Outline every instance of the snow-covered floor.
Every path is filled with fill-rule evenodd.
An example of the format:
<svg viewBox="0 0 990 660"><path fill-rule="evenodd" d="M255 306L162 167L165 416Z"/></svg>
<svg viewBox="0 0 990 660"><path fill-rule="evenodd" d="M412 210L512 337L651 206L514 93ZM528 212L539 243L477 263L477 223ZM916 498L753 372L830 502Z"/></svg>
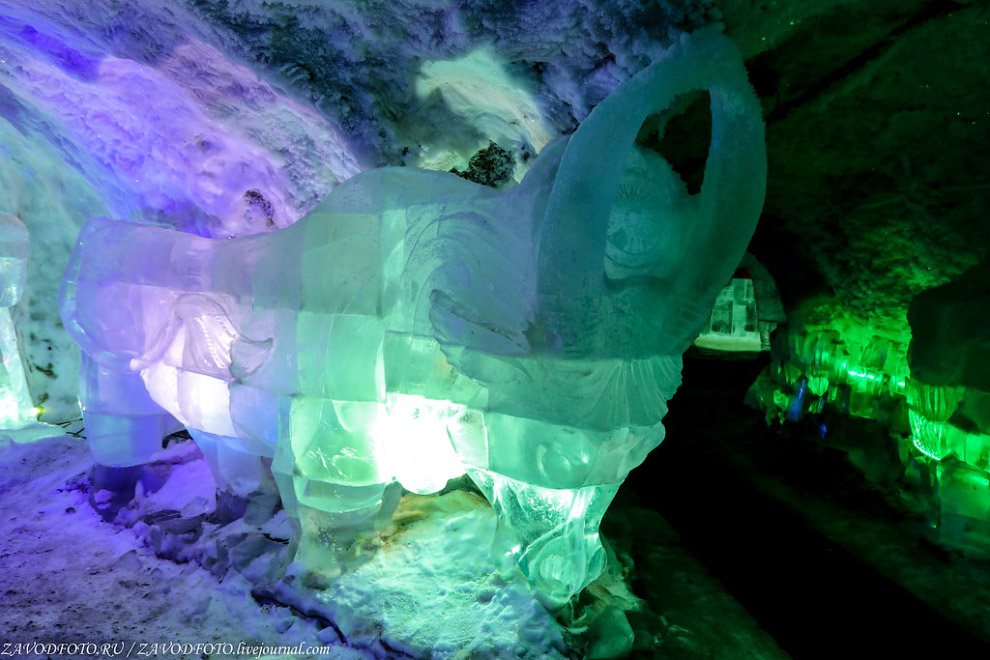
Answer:
<svg viewBox="0 0 990 660"><path fill-rule="evenodd" d="M84 440L66 436L27 444L14 444L0 451L0 528L4 529L0 558L0 628L4 644L77 643L115 644L133 657L143 650L161 657L200 658L200 652L181 652L185 649L170 644L225 644L255 646L336 645L334 658L373 658L373 654L340 646L336 632L283 606L257 603L250 595L251 583L234 572L221 581L195 563L177 563L157 557L131 530L103 522L87 502L90 459ZM48 657L49 653L33 653L34 648L13 646L0 649L21 658ZM329 657L325 655L302 653L298 658ZM251 654L238 657L279 657L271 654Z"/></svg>
<svg viewBox="0 0 990 660"><path fill-rule="evenodd" d="M321 590L271 578L283 558L289 533L282 511L266 521L219 523L209 515L215 507L213 485L205 462L192 442L172 443L152 466L166 481L155 493L142 493L110 523L104 522L88 503L90 458L83 440L65 435L28 444L11 444L0 452L0 526L3 530L0 579L0 630L10 631L1 642L121 644L126 649L154 651L161 657L200 658L203 650L184 645L229 644L202 657L281 657L277 654L238 654L240 645L314 648L314 653L291 654L292 658L489 657L562 658L566 650L561 627L520 580L508 583L495 576L488 549L494 528L494 513L480 497L459 490L442 497L404 497L386 541L370 561ZM32 647L11 647L27 657L48 657Z"/></svg>
<svg viewBox="0 0 990 660"><path fill-rule="evenodd" d="M404 496L376 554L355 570L317 588L307 577L282 579L280 571L290 532L283 512L249 515L225 524L216 518L214 488L205 460L191 441L172 441L149 468L164 483L152 493L139 492L113 523L104 522L89 503L91 461L84 439L66 436L0 447L0 643L28 645L7 647L7 657L36 658L93 657L33 645L61 643L112 645L105 657L234 658L525 658L604 657L622 647L623 636L635 635L633 657L682 658L786 658L773 641L680 545L677 536L655 512L639 508L621 509L610 525L615 556L607 573L581 596L566 628L540 605L521 578L506 580L496 574L488 551L495 521L491 507L475 493L454 490L441 496ZM634 578L645 586L650 603L638 600L628 589Z"/></svg>

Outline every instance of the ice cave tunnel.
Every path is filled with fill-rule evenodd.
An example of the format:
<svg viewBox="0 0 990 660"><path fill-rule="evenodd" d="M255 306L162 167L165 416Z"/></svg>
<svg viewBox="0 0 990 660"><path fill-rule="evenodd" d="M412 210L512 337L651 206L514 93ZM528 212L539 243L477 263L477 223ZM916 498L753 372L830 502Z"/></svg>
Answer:
<svg viewBox="0 0 990 660"><path fill-rule="evenodd" d="M336 0L4 0L0 13L0 658L594 658L745 659L990 657L990 90L990 7L974 0L806 0L358 1Z"/></svg>

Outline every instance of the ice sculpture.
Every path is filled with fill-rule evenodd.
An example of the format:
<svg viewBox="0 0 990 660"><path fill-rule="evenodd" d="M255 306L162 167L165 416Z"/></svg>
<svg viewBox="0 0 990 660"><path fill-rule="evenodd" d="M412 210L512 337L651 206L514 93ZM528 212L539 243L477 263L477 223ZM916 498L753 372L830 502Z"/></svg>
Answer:
<svg viewBox="0 0 990 660"><path fill-rule="evenodd" d="M0 429L19 429L36 422L37 412L31 400L18 347L17 337L9 311L10 307L18 303L23 293L26 282L27 264L29 256L29 235L26 227L17 217L0 212L0 354L3 372L0 376Z"/></svg>
<svg viewBox="0 0 990 660"><path fill-rule="evenodd" d="M742 351L760 352L762 345L757 316L757 303L753 281L746 272L743 277L733 277L717 296L710 320L695 342L695 346L716 351Z"/></svg>
<svg viewBox="0 0 990 660"><path fill-rule="evenodd" d="M305 218L278 233L217 241L150 226L94 219L83 228L63 283L61 306L64 323L86 354L81 397L94 456L102 464L124 466L145 462L156 445L166 411L185 424L207 453L222 486L247 494L265 477L261 458L269 459L286 509L296 523L298 556L329 575L346 568L360 548L362 535L388 514L396 482L415 493L435 492L466 471L491 501L499 520L493 552L500 569L521 571L550 605L561 605L601 573L606 558L598 536L599 521L623 480L663 438L662 415L680 380L681 356L707 319L714 299L736 266L758 219L766 183L762 114L734 45L708 29L683 40L601 103L571 137L547 145L520 185L501 193L449 174L398 168L371 170L346 181ZM633 145L647 115L665 110L680 93L707 89L711 94L712 136L703 186L693 197L665 160Z"/></svg>

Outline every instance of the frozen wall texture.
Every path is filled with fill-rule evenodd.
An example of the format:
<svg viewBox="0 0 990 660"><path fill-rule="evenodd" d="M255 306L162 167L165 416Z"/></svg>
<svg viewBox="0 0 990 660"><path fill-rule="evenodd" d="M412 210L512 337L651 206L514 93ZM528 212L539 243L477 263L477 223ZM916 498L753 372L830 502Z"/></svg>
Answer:
<svg viewBox="0 0 990 660"><path fill-rule="evenodd" d="M990 232L990 163L976 146L990 143L989 91L985 83L987 5L983 3L910 1L901 3L789 3L779 22L760 30L749 67L763 97L767 120L770 176L766 214L756 252L761 259L775 252L776 275L786 274L789 302L812 290L830 290L861 317L881 315L904 322L908 302L917 293L955 277L987 255Z"/></svg>
<svg viewBox="0 0 990 660"><path fill-rule="evenodd" d="M547 141L572 128L610 91L651 60L680 30L702 24L712 9L709 3L515 3L475 2L339 3L183 2L42 2L6 2L0 12L0 145L6 156L0 170L0 210L21 217L37 236L25 302L14 310L15 323L24 340L30 386L51 420L74 416L76 356L53 314L57 274L64 266L75 234L86 219L100 215L160 224L215 237L251 234L292 224L339 182L370 166L387 164L466 169L470 155L495 139L516 161L516 180Z"/></svg>
<svg viewBox="0 0 990 660"><path fill-rule="evenodd" d="M216 237L255 233L291 224L337 183L360 170L337 131L312 108L283 94L193 35L194 29L167 11L135 5L122 14L109 3L86 4L86 8L34 2L4 6L0 14L0 146L5 154L0 170L0 210L22 218L35 236L25 299L13 314L24 343L31 389L51 420L76 417L74 382L79 360L54 314L59 269L63 270L79 227L88 217L107 216L156 223Z"/></svg>
<svg viewBox="0 0 990 660"><path fill-rule="evenodd" d="M725 19L750 35L740 41L753 55L747 64L763 99L768 131L769 181L764 217L750 248L776 275L788 313L790 341L779 342L775 357L782 362L776 377L785 387L764 400L776 416L795 418L821 407L876 421L893 436L872 444L857 436L842 448L869 479L893 489L908 506L925 510L938 527L933 540L954 548L987 552L990 524L987 483L986 368L980 363L987 339L978 321L984 292L990 230L990 162L983 155L990 140L990 90L985 83L986 33L990 8L979 2L929 2L919 0L900 3L781 3L762 20L743 3L723 3Z"/></svg>
<svg viewBox="0 0 990 660"><path fill-rule="evenodd" d="M76 358L52 311L57 282L77 229L86 219L100 215L157 222L217 235L239 235L286 225L309 210L338 182L367 167L387 164L466 169L469 156L493 139L513 156L517 181L545 141L572 130L594 105L666 46L674 33L720 17L743 51L767 115L770 165L767 213L753 250L783 285L785 303L825 286L862 313L875 309L902 322L911 295L952 278L979 260L985 250L987 207L987 164L973 145L987 142L986 93L982 75L986 7L976 2L874 2L783 0L756 5L738 0L657 2L468 3L228 2L70 2L13 0L0 11L0 210L23 218L36 237L26 299L13 310L35 399L47 399L48 414L73 414L72 375ZM687 174L701 166L693 123L707 112L701 102L667 130L665 155L680 155Z"/></svg>

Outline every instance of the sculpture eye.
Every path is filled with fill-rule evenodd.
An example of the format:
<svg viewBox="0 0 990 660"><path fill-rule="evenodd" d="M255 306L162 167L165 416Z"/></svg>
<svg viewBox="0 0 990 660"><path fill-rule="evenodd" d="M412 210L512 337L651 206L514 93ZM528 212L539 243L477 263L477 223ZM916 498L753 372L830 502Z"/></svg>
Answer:
<svg viewBox="0 0 990 660"><path fill-rule="evenodd" d="M667 162L659 155L646 149L634 147L625 168L613 202L612 212L609 219L605 269L607 278L615 280L650 273L676 243L677 229L682 223L683 200L687 197L683 184Z"/></svg>

